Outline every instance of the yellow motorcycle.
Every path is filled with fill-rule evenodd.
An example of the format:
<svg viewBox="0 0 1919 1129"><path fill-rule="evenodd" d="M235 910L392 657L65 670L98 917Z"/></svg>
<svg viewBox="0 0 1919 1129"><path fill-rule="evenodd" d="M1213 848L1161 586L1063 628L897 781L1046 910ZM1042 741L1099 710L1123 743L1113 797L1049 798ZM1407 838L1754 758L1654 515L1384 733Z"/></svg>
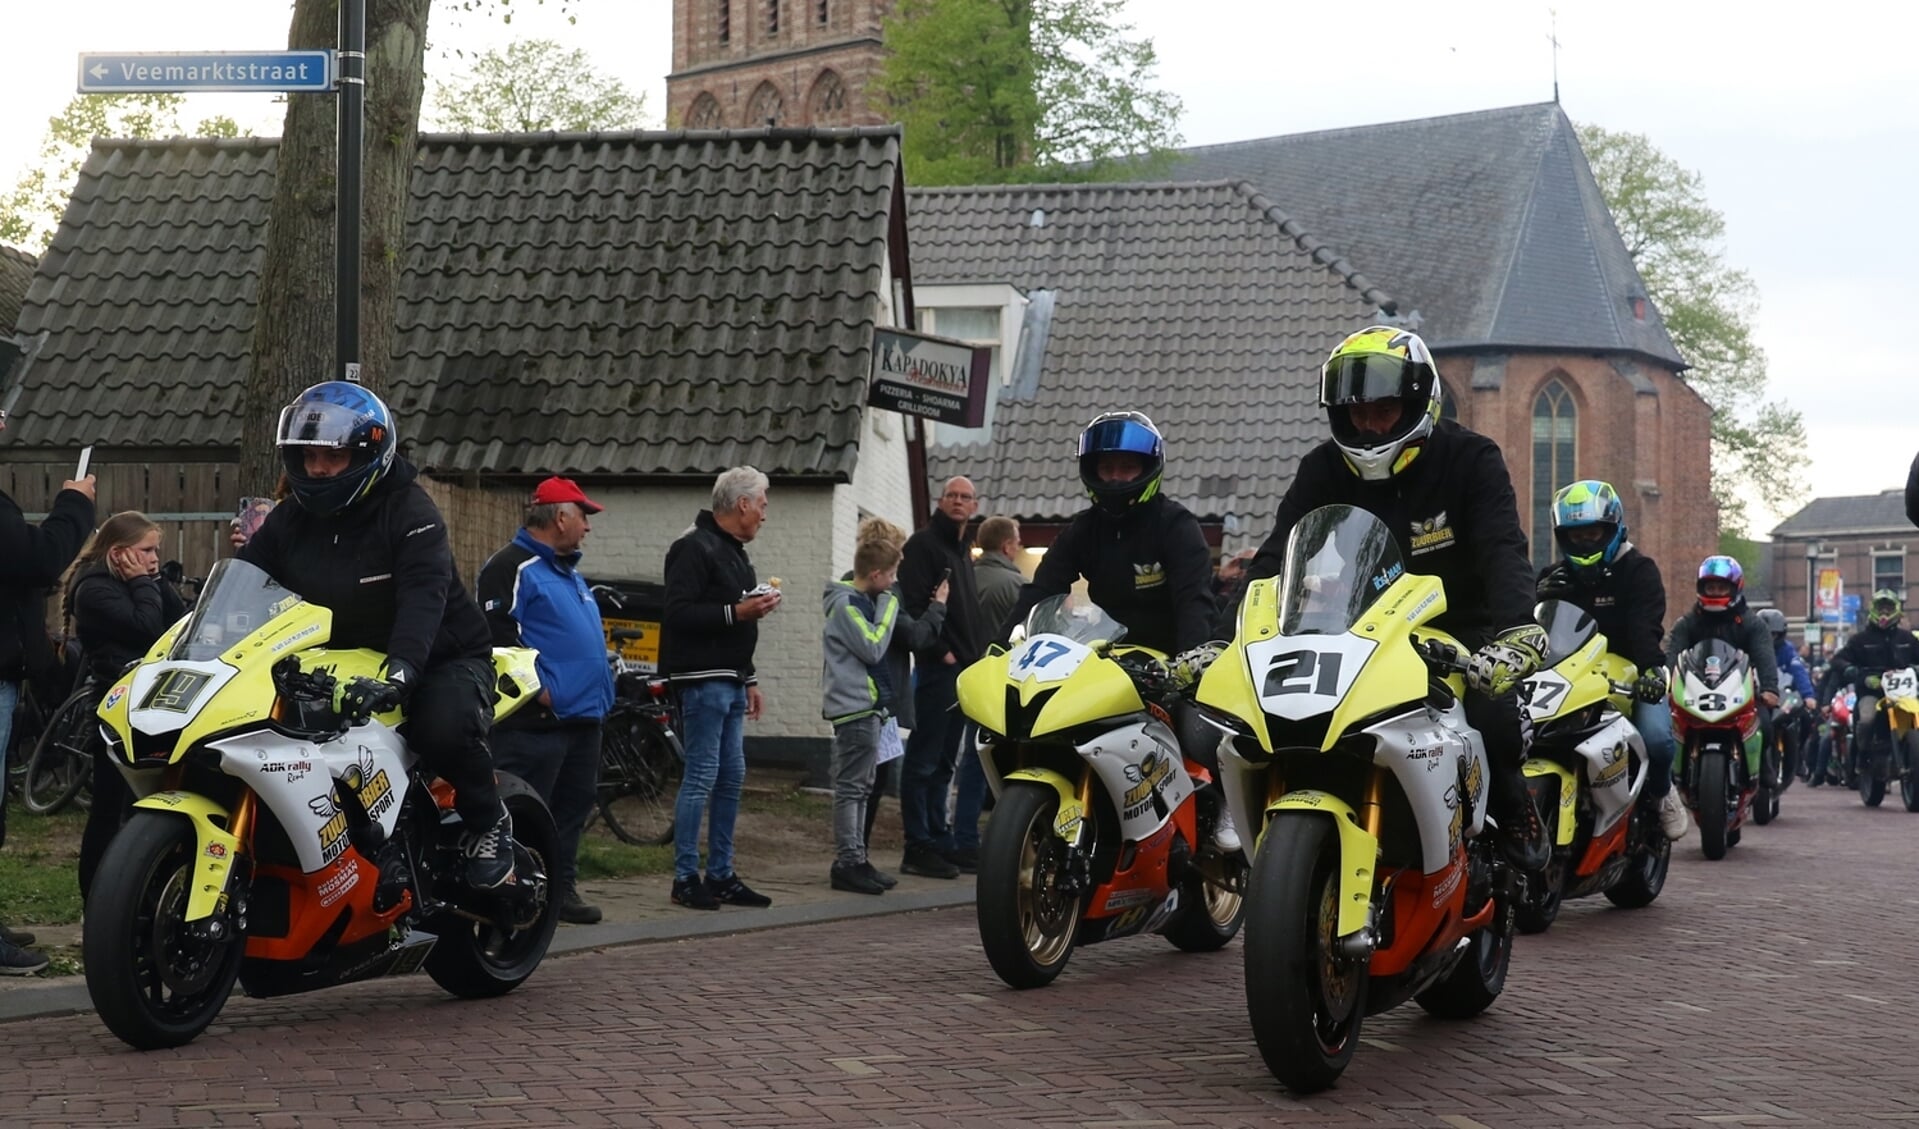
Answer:
<svg viewBox="0 0 1919 1129"><path fill-rule="evenodd" d="M424 968L440 986L461 997L499 996L522 983L542 961L557 923L560 899L545 875L558 835L544 802L523 781L502 773L498 788L513 820L516 876L496 891L465 886L453 790L420 770L397 729L399 710L369 718L343 716L336 706L338 687L355 676L377 677L383 657L369 650L326 650L333 614L288 592L251 563L228 559L215 566L192 614L177 624L105 694L98 711L110 756L137 796L133 815L106 851L89 897L83 936L86 982L97 1013L114 1034L139 1049L182 1045L198 1036L220 1012L236 980L253 996L282 995ZM540 692L531 649L495 651L496 717L510 714Z"/></svg>
<svg viewBox="0 0 1919 1129"><path fill-rule="evenodd" d="M1440 1018L1467 1018L1487 1009L1503 989L1512 946L1514 878L1486 832L1487 763L1482 736L1467 722L1461 700L1464 662L1455 641L1426 625L1448 606L1440 580L1408 573L1391 532L1371 513L1341 504L1313 510L1292 530L1281 576L1249 584L1232 644L1206 671L1196 694L1201 709L1231 738L1221 751L1221 781L1238 825L1258 835L1247 897L1245 988L1253 1034L1269 1070L1292 1091L1313 1092L1332 1085L1354 1055L1363 1019L1412 999Z"/></svg>
<svg viewBox="0 0 1919 1129"><path fill-rule="evenodd" d="M1182 753L1171 719L1179 693L1158 652L1124 644L1125 627L1087 601L1063 595L1044 600L1030 612L1014 649L990 654L959 674L959 708L981 729L980 761L997 800L981 843L976 900L981 943L996 974L1015 989L1043 986L1059 975L1076 946L1157 930L1183 951L1215 951L1240 930L1245 863L1242 851L1223 856L1211 843L1220 804L1209 773Z"/></svg>
<svg viewBox="0 0 1919 1129"><path fill-rule="evenodd" d="M1636 667L1611 651L1589 615L1573 604L1549 599L1536 608L1536 620L1548 633L1547 667L1522 683L1521 708L1533 735L1523 770L1553 849L1545 874L1528 881L1515 909L1520 933L1541 933L1554 922L1565 899L1603 893L1613 904L1626 908L1643 908L1659 896L1669 866L1671 843L1660 826L1656 806L1637 802L1649 768L1643 738L1629 719Z"/></svg>

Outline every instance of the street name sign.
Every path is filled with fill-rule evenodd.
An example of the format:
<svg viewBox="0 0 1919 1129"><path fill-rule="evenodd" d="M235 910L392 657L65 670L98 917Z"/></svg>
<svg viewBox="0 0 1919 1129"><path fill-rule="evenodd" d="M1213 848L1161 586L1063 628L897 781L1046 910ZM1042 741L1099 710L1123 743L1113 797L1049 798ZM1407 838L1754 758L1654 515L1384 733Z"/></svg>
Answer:
<svg viewBox="0 0 1919 1129"><path fill-rule="evenodd" d="M159 92L331 92L334 87L332 50L295 50L262 52L110 53L87 52L79 55L78 92L89 94Z"/></svg>

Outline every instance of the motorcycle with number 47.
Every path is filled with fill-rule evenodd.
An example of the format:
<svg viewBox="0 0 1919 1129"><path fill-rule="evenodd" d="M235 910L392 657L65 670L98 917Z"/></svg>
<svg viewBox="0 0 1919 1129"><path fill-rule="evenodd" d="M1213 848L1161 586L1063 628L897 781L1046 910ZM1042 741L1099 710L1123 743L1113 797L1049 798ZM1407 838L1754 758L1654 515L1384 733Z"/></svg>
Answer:
<svg viewBox="0 0 1919 1129"><path fill-rule="evenodd" d="M494 890L467 887L452 788L422 772L398 731L400 710L369 717L343 716L336 705L338 687L355 676L377 677L383 657L371 650L326 649L333 614L288 592L251 563L228 559L215 566L197 605L105 694L98 711L110 757L138 796L132 817L110 844L89 897L83 936L86 982L96 1010L113 1034L142 1050L181 1045L197 1037L220 1012L236 980L250 996L276 996L424 969L444 989L466 998L502 995L522 983L543 959L558 920L560 901L546 874L558 840L550 812L526 783L501 773L498 786L515 828L515 879ZM515 648L494 652L496 715L504 717L540 693L533 651Z"/></svg>
<svg viewBox="0 0 1919 1129"><path fill-rule="evenodd" d="M1462 702L1464 661L1456 641L1427 625L1448 606L1440 579L1408 573L1391 532L1371 513L1342 505L1314 509L1290 533L1281 577L1252 582L1239 609L1235 639L1202 677L1195 697L1204 714L1230 737L1221 750L1221 779L1238 826L1256 834L1244 943L1246 999L1255 1040L1270 1071L1291 1090L1311 1093L1333 1084L1355 1054L1363 1019L1413 999L1434 1016L1463 1020L1486 1010L1503 990L1512 948L1516 876L1495 851L1486 816L1488 773L1483 737L1467 722Z"/></svg>
<svg viewBox="0 0 1919 1129"><path fill-rule="evenodd" d="M1171 716L1180 694L1159 652L1123 643L1126 628L1090 602L1060 594L1034 607L1013 650L992 652L959 674L957 692L960 709L981 730L978 756L997 800L980 849L976 902L981 943L995 972L1012 988L1041 987L1059 976L1075 946L1157 931L1183 951L1211 951L1224 946L1240 929L1246 863L1243 852L1221 853L1211 842L1220 807L1209 773L1182 753Z"/></svg>

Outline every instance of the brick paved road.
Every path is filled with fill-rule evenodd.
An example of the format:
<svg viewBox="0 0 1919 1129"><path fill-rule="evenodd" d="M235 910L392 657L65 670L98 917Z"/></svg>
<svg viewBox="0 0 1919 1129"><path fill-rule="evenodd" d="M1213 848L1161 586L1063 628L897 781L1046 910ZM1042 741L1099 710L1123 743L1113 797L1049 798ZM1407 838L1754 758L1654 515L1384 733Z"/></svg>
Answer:
<svg viewBox="0 0 1919 1129"><path fill-rule="evenodd" d="M552 962L521 994L481 1004L450 1001L422 977L280 1001L237 1000L210 1034L179 1052L128 1053L87 1015L0 1027L18 1066L0 1067L0 1124L323 1125L399 1120L606 1125L1452 1126L1866 1125L1919 1119L1919 964L1918 814L1861 808L1855 795L1795 787L1776 825L1752 829L1724 863L1706 864L1688 838L1659 904L1631 914L1594 900L1572 904L1549 935L1522 939L1505 998L1477 1022L1443 1025L1409 1007L1368 1022L1368 1043L1336 1090L1299 1102L1262 1070L1242 1012L1239 947L1195 958L1149 938L1082 950L1054 988L1022 994L1002 989L979 952L970 911L957 910L641 947Z"/></svg>

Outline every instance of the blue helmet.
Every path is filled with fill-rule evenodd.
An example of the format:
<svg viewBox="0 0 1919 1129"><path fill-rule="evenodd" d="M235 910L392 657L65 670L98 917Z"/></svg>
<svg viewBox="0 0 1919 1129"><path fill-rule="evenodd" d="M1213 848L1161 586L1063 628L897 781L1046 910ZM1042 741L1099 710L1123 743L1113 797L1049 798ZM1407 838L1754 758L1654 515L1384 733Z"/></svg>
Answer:
<svg viewBox="0 0 1919 1129"><path fill-rule="evenodd" d="M334 515L370 494L394 462L397 446L390 412L380 397L356 383L332 381L312 386L300 394L280 415L276 438L292 495L305 510L320 516ZM328 478L307 475L305 450L316 447L345 450L350 458L345 470Z"/></svg>
<svg viewBox="0 0 1919 1129"><path fill-rule="evenodd" d="M1160 484L1164 462L1162 437L1150 418L1139 412L1120 411L1101 414L1088 424L1079 438L1078 457L1080 476L1088 494L1102 510L1118 515L1155 496ZM1109 483L1102 481L1098 472L1099 457L1111 454L1131 454L1140 459L1141 473L1128 481Z"/></svg>
<svg viewBox="0 0 1919 1129"><path fill-rule="evenodd" d="M1576 570L1598 570L1612 564L1625 544L1626 528L1622 503L1613 487L1603 481L1583 480L1568 485L1556 493L1553 500L1552 519L1555 539L1567 563Z"/></svg>

